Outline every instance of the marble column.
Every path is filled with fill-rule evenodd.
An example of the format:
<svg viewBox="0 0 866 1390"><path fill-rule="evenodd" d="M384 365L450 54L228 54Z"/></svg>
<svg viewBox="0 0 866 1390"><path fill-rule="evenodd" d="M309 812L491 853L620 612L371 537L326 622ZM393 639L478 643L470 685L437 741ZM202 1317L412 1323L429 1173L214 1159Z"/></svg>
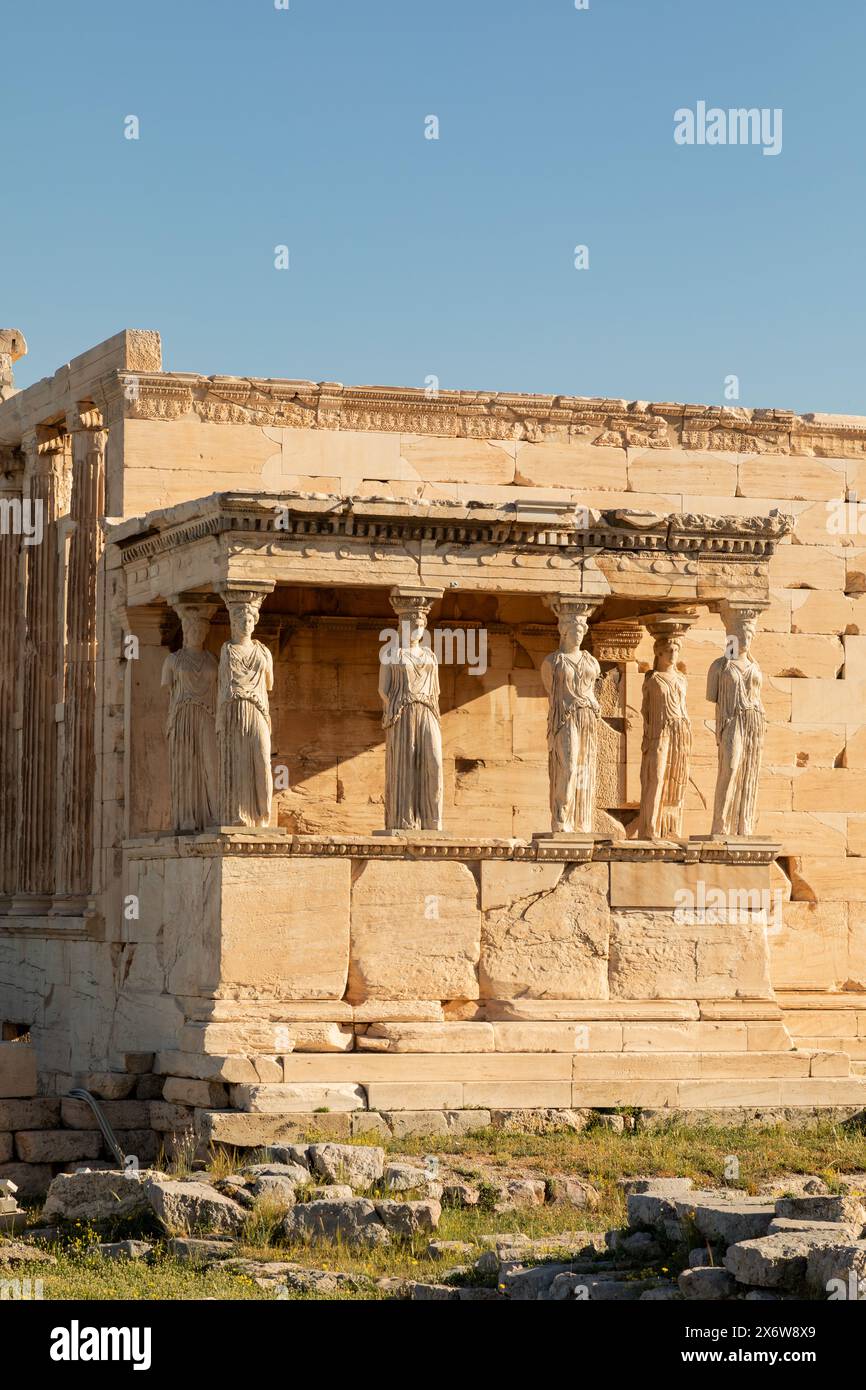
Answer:
<svg viewBox="0 0 866 1390"><path fill-rule="evenodd" d="M2 511L2 532L0 536L0 895L12 895L17 887L18 810L20 775L20 724L16 699L17 676L22 656L22 597L19 572L22 538L20 521L22 494L22 461L21 454L8 449L0 458L0 507Z"/></svg>
<svg viewBox="0 0 866 1390"><path fill-rule="evenodd" d="M24 497L41 517L42 543L20 547L25 592L23 661L20 668L22 727L21 811L19 822L19 890L26 894L53 895L56 885L58 762L57 716L62 710L62 591L63 567L59 550L58 520L68 510L70 491L70 457L68 436L52 427L29 432L21 443L25 454Z"/></svg>
<svg viewBox="0 0 866 1390"><path fill-rule="evenodd" d="M707 697L716 707L716 737L718 752L718 769L714 802L712 836L753 837L757 814L757 795L766 720L761 698L762 672L750 652L760 613L768 606L766 602L731 600L719 605L726 632L725 652L708 668Z"/></svg>
<svg viewBox="0 0 866 1390"><path fill-rule="evenodd" d="M688 782L692 736L687 704L687 679L678 665L683 638L698 616L695 612L649 614L643 620L655 640L653 667L644 677L642 695L641 798L634 838L655 843L676 843L682 835L683 808Z"/></svg>
<svg viewBox="0 0 866 1390"><path fill-rule="evenodd" d="M432 603L441 596L440 591L399 585L390 591L390 601L399 621L396 641L387 642L380 652L379 696L382 702L386 747L385 786L385 831L442 831L443 763L439 700L438 661L427 636L427 620Z"/></svg>
<svg viewBox="0 0 866 1390"><path fill-rule="evenodd" d="M274 584L227 581L219 586L219 592L229 612L231 636L221 649L219 667L216 724L219 755L220 785L220 821L223 826L267 827L270 823L273 795L273 781L271 767L271 724L268 693L273 688L273 658L268 648L252 636L264 597L273 590Z"/></svg>
<svg viewBox="0 0 866 1390"><path fill-rule="evenodd" d="M560 637L559 649L545 658L541 668L541 678L549 700L547 733L549 765L551 828L553 834L593 834L596 801L596 766L600 707L598 698L601 669L596 657L581 647L587 632L589 615L599 605L600 599L584 599L558 595L547 600L557 617Z"/></svg>
<svg viewBox="0 0 866 1390"><path fill-rule="evenodd" d="M72 479L66 596L66 638L63 725L63 832L61 843L59 890L75 895L91 891L93 871L95 795L97 616L97 575L103 547L101 521L105 508L105 458L107 435L97 410L81 406L66 416L72 443Z"/></svg>

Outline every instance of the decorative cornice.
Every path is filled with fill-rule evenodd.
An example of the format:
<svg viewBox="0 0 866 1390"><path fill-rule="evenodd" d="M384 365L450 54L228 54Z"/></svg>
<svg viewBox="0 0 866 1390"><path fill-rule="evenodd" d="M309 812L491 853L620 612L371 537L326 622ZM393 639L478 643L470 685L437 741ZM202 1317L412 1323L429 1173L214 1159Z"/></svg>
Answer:
<svg viewBox="0 0 866 1390"><path fill-rule="evenodd" d="M477 860L490 859L571 862L629 862L725 863L745 865L767 865L782 848L761 839L754 842L691 842L683 846L634 844L624 841L571 844L550 839L526 840L416 834L384 835L295 835L276 829L254 831L220 829L189 836L159 835L140 837L125 843L124 850L132 858L167 857L307 857L408 860L425 859Z"/></svg>
<svg viewBox="0 0 866 1390"><path fill-rule="evenodd" d="M401 544L426 542L520 548L670 552L749 559L772 556L777 541L793 530L794 518L774 510L767 516L731 516L659 515L618 510L600 513L566 504L544 518L522 516L514 504L456 503L445 501L401 501L308 493L265 494L220 493L107 526L107 538L120 546L124 564L135 563L206 537L232 533L260 544L264 533L270 546L326 537Z"/></svg>
<svg viewBox="0 0 866 1390"><path fill-rule="evenodd" d="M860 458L866 454L866 417L795 413L780 409L748 409L674 403L629 402L624 399L475 391L440 391L433 395L419 388L345 386L340 383L229 377L174 373L116 371L103 379L96 394L108 417L173 421L189 414L211 423L248 423L267 427L360 430L530 442L572 440L602 448L652 449L677 447L688 451Z"/></svg>

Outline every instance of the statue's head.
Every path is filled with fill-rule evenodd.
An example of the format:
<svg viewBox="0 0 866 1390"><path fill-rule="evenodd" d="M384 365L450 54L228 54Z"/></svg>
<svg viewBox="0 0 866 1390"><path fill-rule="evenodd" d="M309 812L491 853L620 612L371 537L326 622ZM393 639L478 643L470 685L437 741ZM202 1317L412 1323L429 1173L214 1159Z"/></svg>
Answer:
<svg viewBox="0 0 866 1390"><path fill-rule="evenodd" d="M250 639L257 623L259 614L259 604L247 601L229 602L229 610L231 634L233 642L244 642Z"/></svg>
<svg viewBox="0 0 866 1390"><path fill-rule="evenodd" d="M188 614L181 617L184 647L196 650L202 650L209 630L209 622L199 614Z"/></svg>
<svg viewBox="0 0 866 1390"><path fill-rule="evenodd" d="M733 610L730 614L727 626L728 642L727 646L729 655L735 658L739 655L748 653L749 649L757 631L757 616L749 611L739 611Z"/></svg>
<svg viewBox="0 0 866 1390"><path fill-rule="evenodd" d="M560 613L558 619L558 628L562 644L566 649L574 649L580 647L586 635L588 628L588 621L586 616L565 611Z"/></svg>
<svg viewBox="0 0 866 1390"><path fill-rule="evenodd" d="M427 618L425 613L419 611L405 617L401 622L401 636L405 644L413 647L422 642L427 628Z"/></svg>
<svg viewBox="0 0 866 1390"><path fill-rule="evenodd" d="M663 635L656 638L654 644L654 669L661 671L667 671L676 668L679 658L682 644L678 637L670 635Z"/></svg>

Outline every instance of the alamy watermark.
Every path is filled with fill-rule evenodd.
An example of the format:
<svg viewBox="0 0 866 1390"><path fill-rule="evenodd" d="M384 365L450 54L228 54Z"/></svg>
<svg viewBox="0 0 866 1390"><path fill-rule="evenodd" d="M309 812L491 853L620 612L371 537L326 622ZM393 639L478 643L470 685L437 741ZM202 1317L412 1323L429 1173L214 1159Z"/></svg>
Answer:
<svg viewBox="0 0 866 1390"><path fill-rule="evenodd" d="M782 929L783 921L783 897L781 889L724 889L707 884L704 880L697 880L694 889L680 888L674 892L674 921L678 924L714 925L755 923L768 928L775 933Z"/></svg>
<svg viewBox="0 0 866 1390"><path fill-rule="evenodd" d="M418 640L418 644L433 652L438 663L463 665L469 668L469 674L482 675L487 671L487 631L484 627L464 628L435 627L432 635L426 628ZM384 628L379 632L380 650L380 663L385 664L396 664L400 659L400 651L410 647L413 624L409 619L402 619L398 628Z"/></svg>
<svg viewBox="0 0 866 1390"><path fill-rule="evenodd" d="M679 108L674 113L674 142L680 145L761 145L763 156L775 156L782 152L783 108L730 108L708 107L706 101L698 100L695 109Z"/></svg>
<svg viewBox="0 0 866 1390"><path fill-rule="evenodd" d="M0 535L21 535L25 545L34 545L41 544L44 535L43 512L43 500L39 498L0 497Z"/></svg>

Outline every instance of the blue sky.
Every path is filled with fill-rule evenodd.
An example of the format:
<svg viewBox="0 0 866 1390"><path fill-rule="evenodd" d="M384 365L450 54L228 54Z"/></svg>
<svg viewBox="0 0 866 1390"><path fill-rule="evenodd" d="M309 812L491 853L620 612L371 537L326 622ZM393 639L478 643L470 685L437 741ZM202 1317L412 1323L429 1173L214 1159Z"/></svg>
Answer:
<svg viewBox="0 0 866 1390"><path fill-rule="evenodd" d="M1 0L5 101L0 323L23 329L31 348L15 377L24 386L124 326L159 329L169 370L421 386L433 374L443 386L724 403L725 377L739 377L739 405L866 413L863 262L866 144L862 70L866 41L866 7L853 0L595 0L579 12L569 0L297 0L277 11L272 0L40 0ZM784 145L776 158L752 146L677 146L673 111L704 100L709 106L782 108ZM277 245L289 246L290 270L273 268ZM573 268L577 244L589 247L589 270ZM128 114L140 120L140 139L123 138ZM439 140L423 138L428 115L439 117Z"/></svg>

